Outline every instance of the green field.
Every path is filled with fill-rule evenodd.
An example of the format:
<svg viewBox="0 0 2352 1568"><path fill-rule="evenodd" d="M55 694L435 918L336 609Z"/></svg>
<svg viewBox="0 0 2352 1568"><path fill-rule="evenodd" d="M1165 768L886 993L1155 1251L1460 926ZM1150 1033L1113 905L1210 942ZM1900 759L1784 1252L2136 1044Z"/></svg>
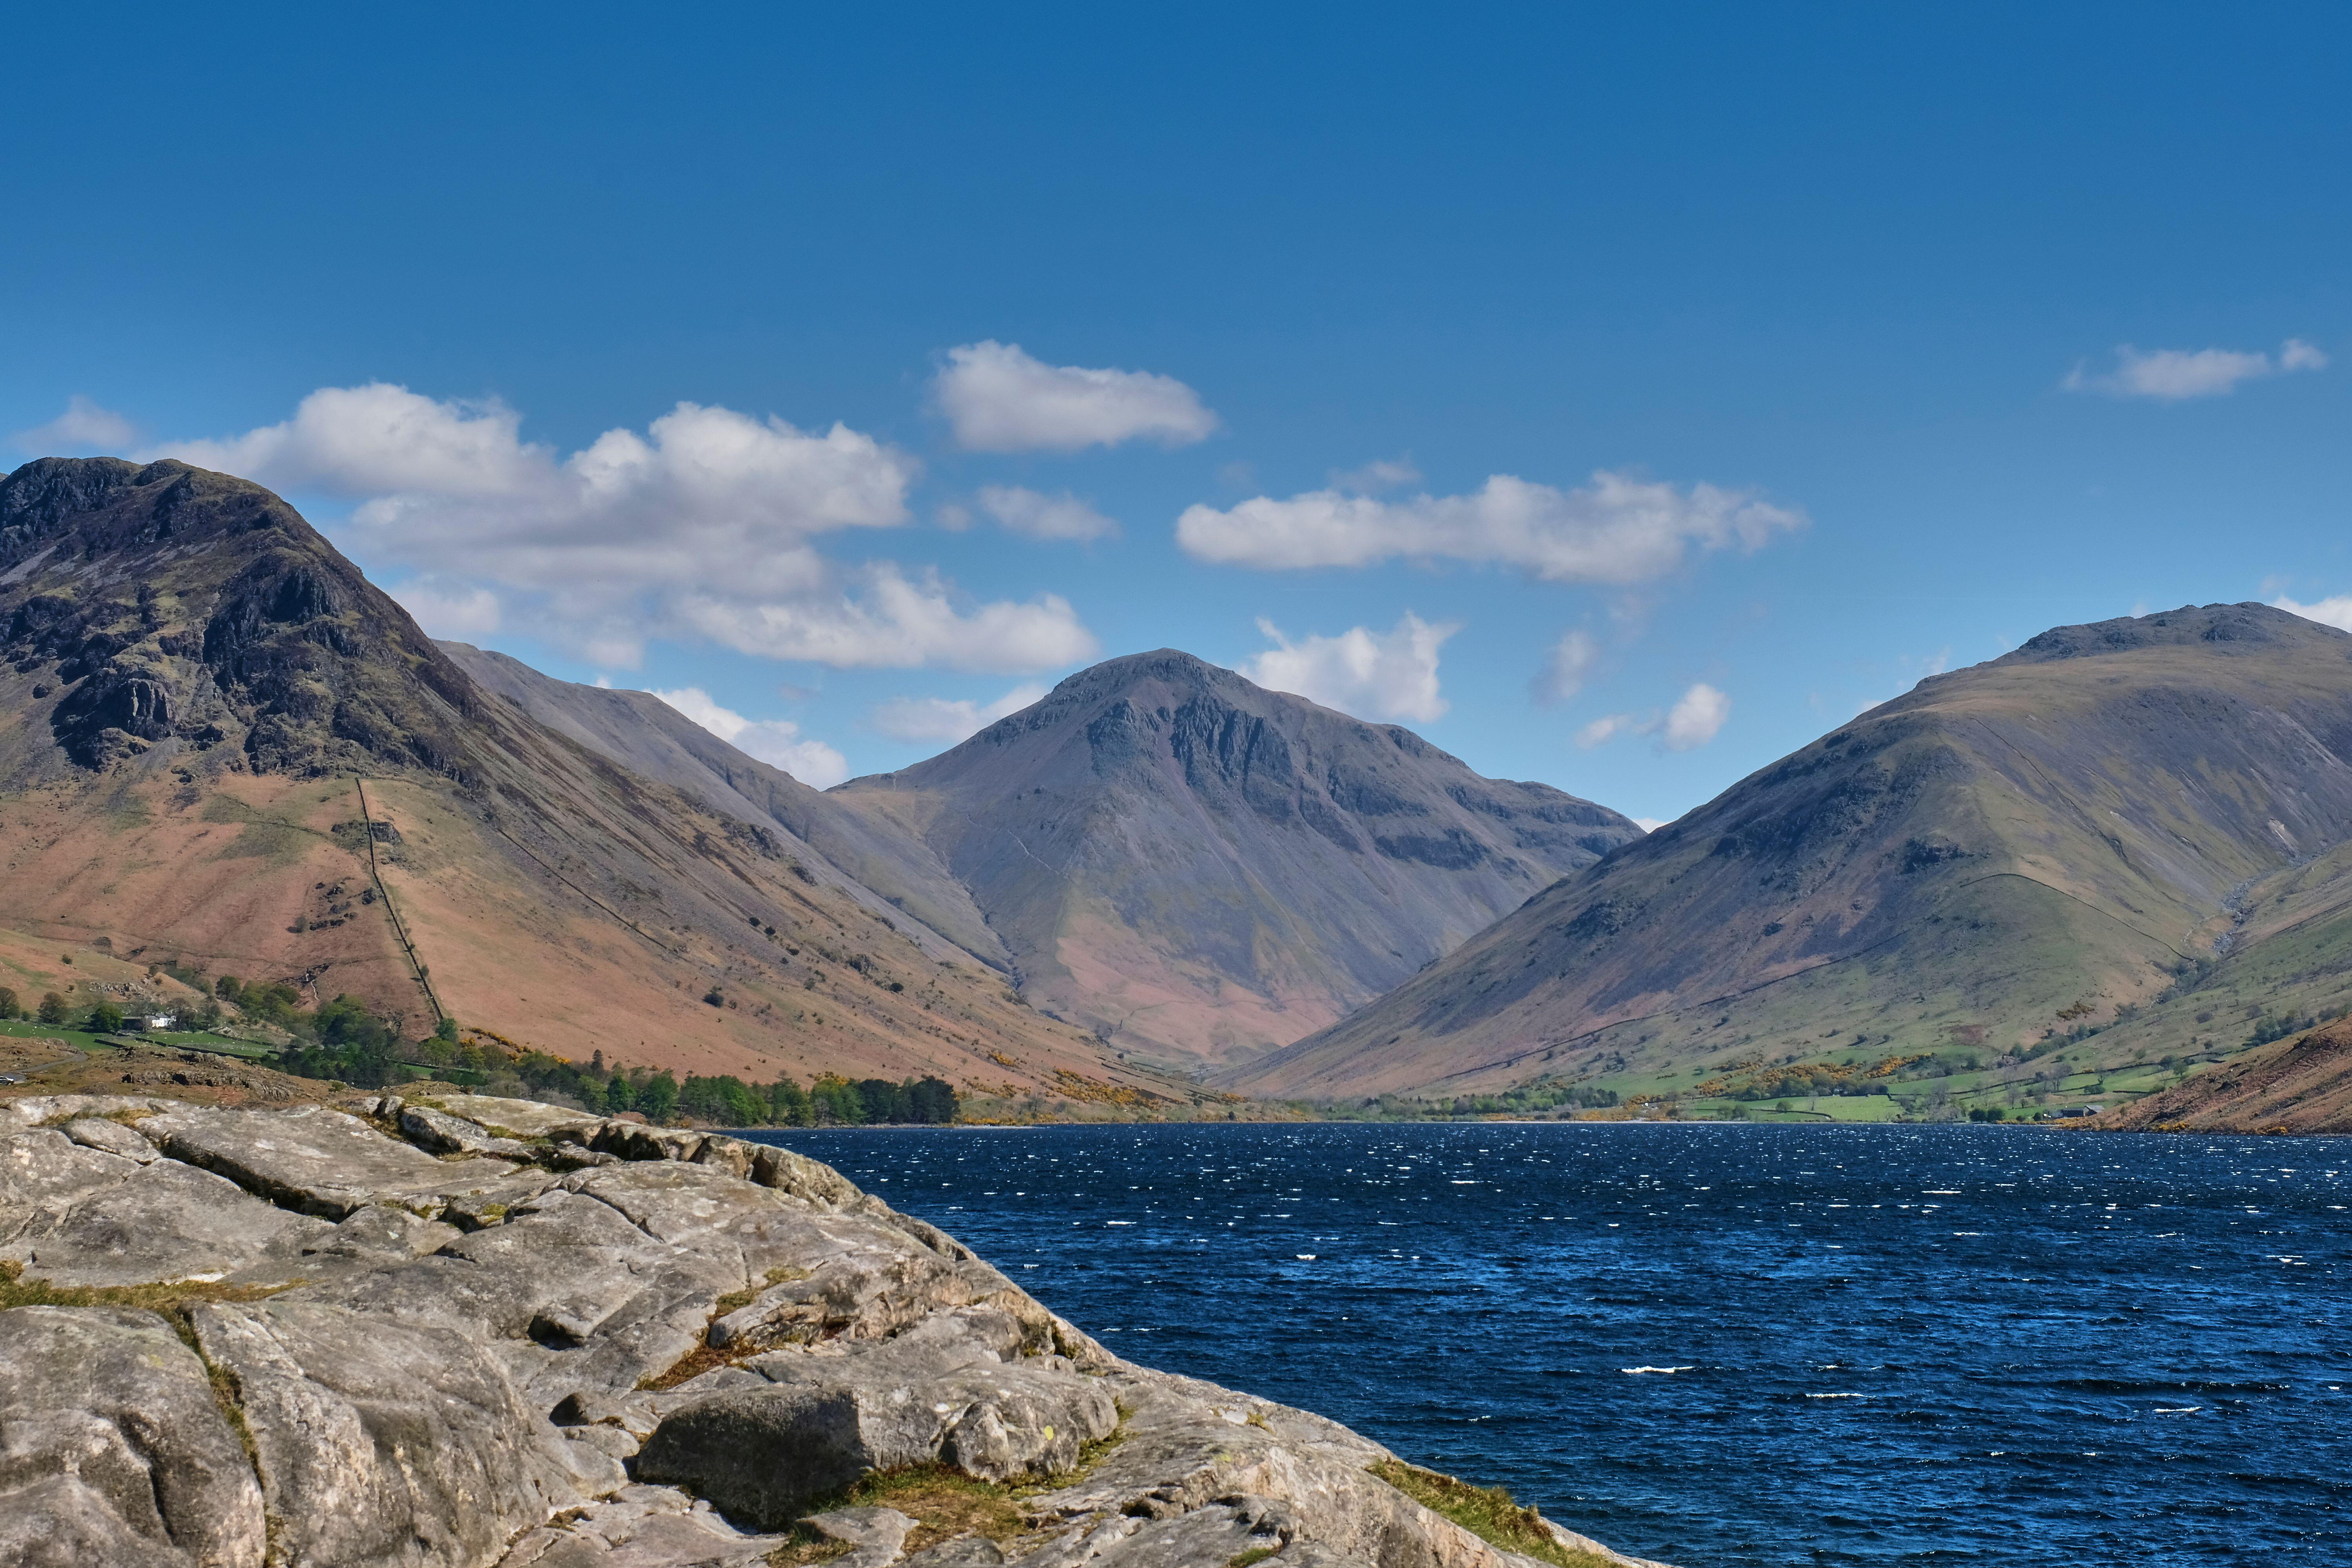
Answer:
<svg viewBox="0 0 2352 1568"><path fill-rule="evenodd" d="M278 1053L266 1046L205 1032L141 1032L134 1034L99 1035L86 1030L23 1020L0 1020L0 1037L58 1040L85 1052L135 1046L159 1049L187 1050L260 1061L272 1058Z"/></svg>

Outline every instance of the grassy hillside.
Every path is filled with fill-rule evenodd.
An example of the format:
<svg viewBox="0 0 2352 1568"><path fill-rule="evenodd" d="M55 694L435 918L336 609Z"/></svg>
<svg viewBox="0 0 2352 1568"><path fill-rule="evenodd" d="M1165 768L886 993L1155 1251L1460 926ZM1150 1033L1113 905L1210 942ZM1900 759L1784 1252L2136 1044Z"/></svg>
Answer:
<svg viewBox="0 0 2352 1568"><path fill-rule="evenodd" d="M2076 1090L2117 1076L2144 1088L2184 1063L2243 1047L2267 1013L2319 1013L2345 1005L2352 889L2342 850L2352 817L2352 637L2261 605L2212 607L2049 633L2000 661L1932 679L1746 780L1678 822L1557 883L1430 970L1342 1023L1229 1077L1243 1090L1316 1096L1490 1093L1533 1083L1603 1086L1628 1097L1759 1068L1923 1056L2063 1100L2043 1078L2063 1059ZM1948 1094L1982 1096L1979 1081L1954 1079Z"/></svg>

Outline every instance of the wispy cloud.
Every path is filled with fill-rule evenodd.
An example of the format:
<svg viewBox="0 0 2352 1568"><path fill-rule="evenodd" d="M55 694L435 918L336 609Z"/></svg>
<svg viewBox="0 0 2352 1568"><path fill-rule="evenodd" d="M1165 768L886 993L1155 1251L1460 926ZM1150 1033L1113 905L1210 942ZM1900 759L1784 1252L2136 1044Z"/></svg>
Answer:
<svg viewBox="0 0 2352 1568"><path fill-rule="evenodd" d="M2061 383L2066 390L2102 393L2110 396L2179 401L2227 395L2242 383L2283 374L2323 370L2329 363L2328 356L2315 345L2299 339L2288 339L2274 356L2266 353L2219 349L2142 351L2129 344L2118 346L2112 370L2095 374L2080 363Z"/></svg>
<svg viewBox="0 0 2352 1568"><path fill-rule="evenodd" d="M1718 734L1731 713L1731 700L1710 683L1697 682L1689 687L1673 705L1662 712L1654 710L1644 720L1627 713L1605 715L1584 725L1574 737L1578 745L1587 748L1601 745L1627 734L1654 737L1660 751L1690 751L1707 744Z"/></svg>
<svg viewBox="0 0 2352 1568"><path fill-rule="evenodd" d="M82 394L70 395L65 411L46 424L13 434L8 440L15 448L33 456L71 456L126 453L136 445L140 434L131 421L119 413L104 408Z"/></svg>
<svg viewBox="0 0 2352 1568"><path fill-rule="evenodd" d="M823 742L803 737L798 725L789 721L754 721L719 704L700 687L650 692L687 718L751 756L782 769L813 788L827 789L848 777L847 761L840 752Z"/></svg>
<svg viewBox="0 0 2352 1568"><path fill-rule="evenodd" d="M1008 531L1034 540L1088 542L1118 534L1119 524L1066 491L1050 495L1020 487L987 486L979 490L977 500L982 510Z"/></svg>
<svg viewBox="0 0 2352 1568"><path fill-rule="evenodd" d="M1201 561L1266 569L1368 566L1393 559L1447 559L1517 567L1539 580L1626 584L1654 580L1679 567L1690 550L1759 549L1776 533L1801 528L1805 517L1747 492L1702 484L1683 488L1602 470L1585 488L1570 490L1496 474L1474 494L1385 499L1329 489L1281 500L1261 496L1224 510L1196 504L1181 513L1175 531L1181 548Z"/></svg>
<svg viewBox="0 0 2352 1568"><path fill-rule="evenodd" d="M284 489L358 499L350 535L369 558L417 569L444 597L475 587L496 593L504 625L525 626L604 666L635 666L651 637L705 637L742 652L848 667L936 667L1024 674L1090 658L1098 646L1065 599L1044 593L1027 602L975 603L934 573L884 561L839 565L820 554L814 542L826 534L893 529L908 521L907 496L921 468L911 456L840 424L818 432L722 408L683 403L640 432L616 427L569 457L521 438L520 414L499 403L432 399L394 384L314 391L288 420L226 439L181 441L151 449Z"/></svg>
<svg viewBox="0 0 2352 1568"><path fill-rule="evenodd" d="M1444 642L1461 628L1457 623L1430 623L1407 611L1391 630L1380 634L1360 626L1336 636L1310 636L1293 641L1268 620L1259 619L1258 629L1276 645L1243 663L1240 672L1261 686L1291 693L1369 721L1436 721L1450 710L1438 680L1439 653Z"/></svg>
<svg viewBox="0 0 2352 1568"><path fill-rule="evenodd" d="M1538 705L1549 706L1577 696L1600 660L1601 651L1597 640L1582 629L1570 629L1554 644L1543 666L1529 681L1530 696Z"/></svg>
<svg viewBox="0 0 2352 1568"><path fill-rule="evenodd" d="M989 341L952 348L933 383L933 394L958 445L970 451L1076 451L1093 445L1113 446L1141 437L1172 447L1196 443L1216 431L1219 421L1191 387L1171 376L1140 371L1047 365L1026 353L1019 345Z"/></svg>
<svg viewBox="0 0 2352 1568"><path fill-rule="evenodd" d="M434 638L460 640L486 637L496 632L501 625L501 609L497 595L486 588L459 586L445 588L429 578L418 578L386 590Z"/></svg>
<svg viewBox="0 0 2352 1568"><path fill-rule="evenodd" d="M961 742L992 723L1035 703L1047 694L1049 688L1038 683L1023 683L990 703L928 697L898 697L879 703L869 715L874 729L895 739L909 742Z"/></svg>

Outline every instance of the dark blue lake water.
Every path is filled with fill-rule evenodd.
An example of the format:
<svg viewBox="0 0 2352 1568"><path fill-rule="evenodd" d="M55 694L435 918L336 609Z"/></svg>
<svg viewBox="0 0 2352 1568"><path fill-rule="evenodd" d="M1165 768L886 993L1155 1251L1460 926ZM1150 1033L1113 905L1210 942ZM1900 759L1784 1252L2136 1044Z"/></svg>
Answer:
<svg viewBox="0 0 2352 1568"><path fill-rule="evenodd" d="M2217 1139L1990 1128L1489 1124L816 1131L763 1135L832 1163L899 1208L941 1225L1121 1354L1328 1414L1429 1467L1496 1485L1620 1549L1695 1568L1753 1564L2352 1563L2352 1140Z"/></svg>

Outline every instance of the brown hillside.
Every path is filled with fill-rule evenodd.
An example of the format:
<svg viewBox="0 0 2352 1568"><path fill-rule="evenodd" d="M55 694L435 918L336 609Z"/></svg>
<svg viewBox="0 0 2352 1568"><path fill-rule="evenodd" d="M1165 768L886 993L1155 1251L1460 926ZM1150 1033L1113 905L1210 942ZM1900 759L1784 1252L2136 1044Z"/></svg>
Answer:
<svg viewBox="0 0 2352 1568"><path fill-rule="evenodd" d="M778 1073L938 1074L968 1087L1052 1089L1070 1076L1167 1092L1170 1085L1111 1064L1088 1035L1034 1013L970 954L879 902L785 830L724 812L702 796L638 776L485 691L284 502L257 486L177 463L44 459L0 479L0 925L68 953L96 943L254 978L299 980L321 997L346 990L422 1029L437 1002L463 1022L556 1053L765 1078ZM378 875L415 944L414 965L374 891ZM378 824L372 873L359 780Z"/></svg>
<svg viewBox="0 0 2352 1568"><path fill-rule="evenodd" d="M2300 1037L2255 1050L2100 1118L2092 1126L2112 1130L2172 1131L2331 1133L2352 1132L2352 1020L2340 1020Z"/></svg>

